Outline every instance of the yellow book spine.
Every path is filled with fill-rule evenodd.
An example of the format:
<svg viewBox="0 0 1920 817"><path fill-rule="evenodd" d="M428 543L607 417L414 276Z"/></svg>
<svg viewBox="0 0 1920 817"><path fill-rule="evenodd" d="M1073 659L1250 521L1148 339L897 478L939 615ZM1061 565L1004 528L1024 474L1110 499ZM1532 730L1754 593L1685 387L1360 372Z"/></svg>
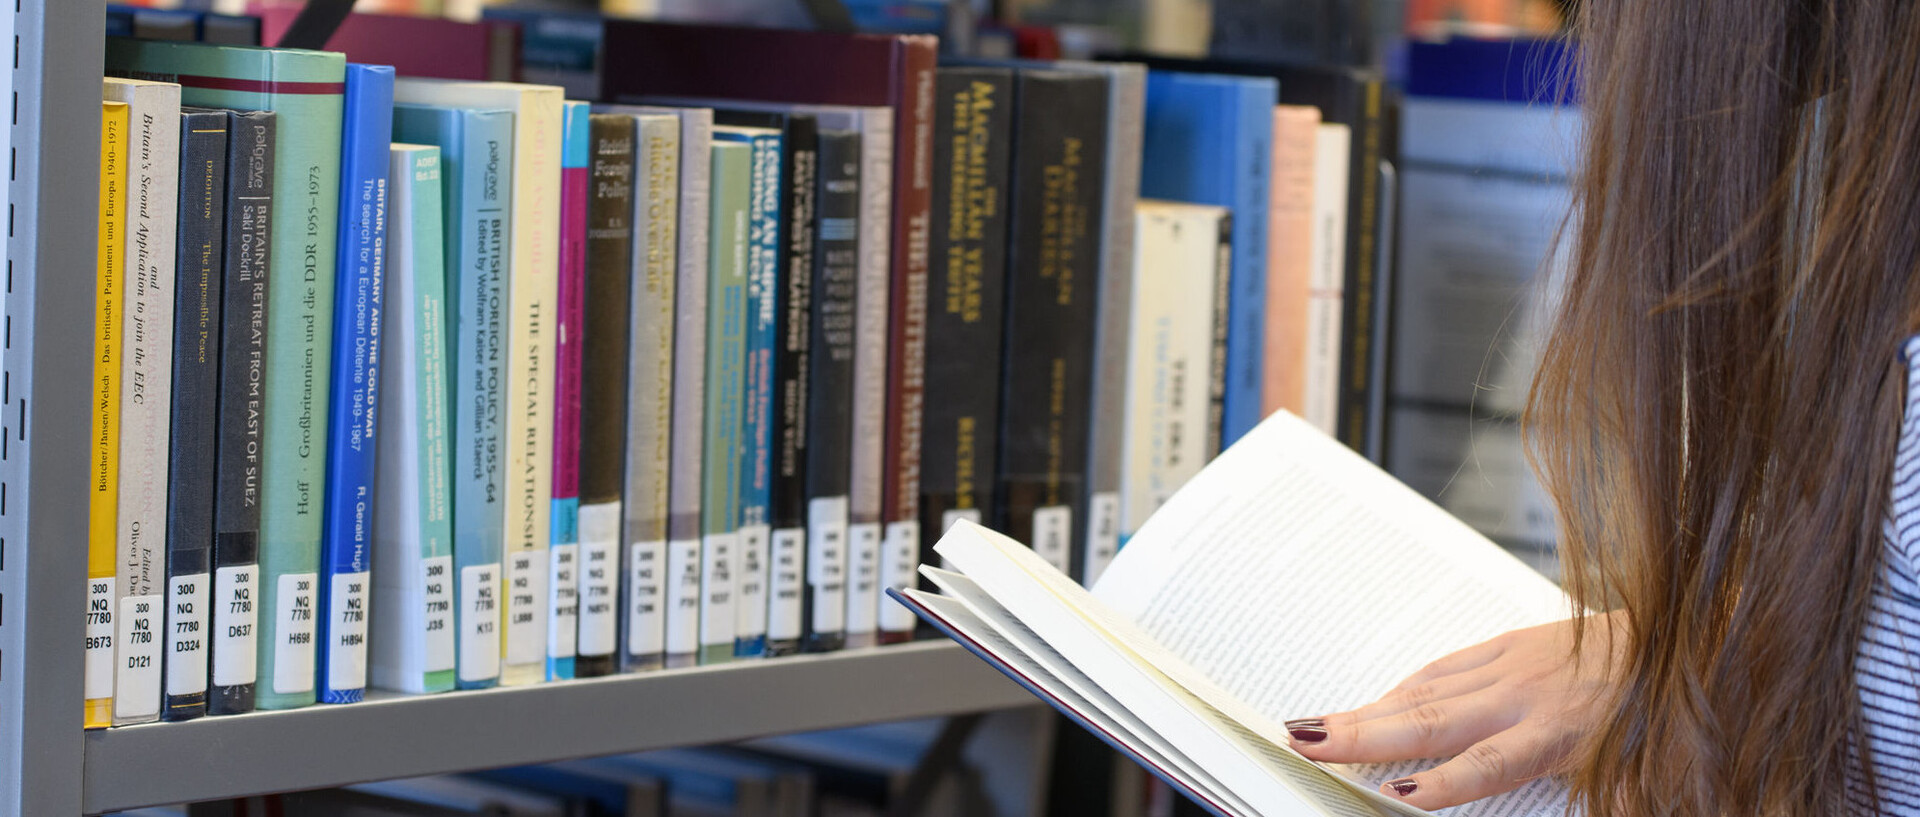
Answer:
<svg viewBox="0 0 1920 817"><path fill-rule="evenodd" d="M124 283L119 279L125 245L128 105L118 102L103 102L99 188L100 202L94 377L94 410L88 542L88 601L85 674L85 726L92 729L111 725L112 714L114 639L113 607L116 566L120 373L119 335Z"/></svg>

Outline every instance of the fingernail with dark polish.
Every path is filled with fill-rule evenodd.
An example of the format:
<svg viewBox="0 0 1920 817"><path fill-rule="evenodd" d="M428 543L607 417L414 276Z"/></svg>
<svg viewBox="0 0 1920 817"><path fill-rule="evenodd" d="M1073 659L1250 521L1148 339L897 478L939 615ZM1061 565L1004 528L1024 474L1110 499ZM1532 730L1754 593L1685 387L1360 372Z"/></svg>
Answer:
<svg viewBox="0 0 1920 817"><path fill-rule="evenodd" d="M1310 718L1286 721L1284 725L1293 741L1304 744L1317 744L1325 741L1329 735L1322 718Z"/></svg>
<svg viewBox="0 0 1920 817"><path fill-rule="evenodd" d="M1396 795L1403 798L1411 795L1417 791L1418 785L1414 779L1410 778L1397 779L1384 784L1393 790Z"/></svg>

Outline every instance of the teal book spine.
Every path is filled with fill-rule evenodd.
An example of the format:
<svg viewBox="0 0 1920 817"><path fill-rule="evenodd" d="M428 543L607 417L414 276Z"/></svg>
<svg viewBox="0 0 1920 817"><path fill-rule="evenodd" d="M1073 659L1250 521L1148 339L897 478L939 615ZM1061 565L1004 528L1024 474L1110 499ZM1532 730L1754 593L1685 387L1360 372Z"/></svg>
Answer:
<svg viewBox="0 0 1920 817"><path fill-rule="evenodd" d="M752 152L748 227L744 394L741 450L741 513L735 565L736 658L764 657L766 650L771 527L770 509L774 446L774 361L780 261L781 182L780 169L785 143L781 131L765 128L715 127L714 139L748 146Z"/></svg>
<svg viewBox="0 0 1920 817"><path fill-rule="evenodd" d="M261 607L256 703L260 709L287 709L314 703L319 566L334 293L345 61L339 53L110 38L106 46L107 74L179 83L185 105L273 111L279 116L270 261L278 281L269 289L266 391L277 397L266 404L260 543Z"/></svg>
<svg viewBox="0 0 1920 817"><path fill-rule="evenodd" d="M375 493L373 572L370 679L376 687L423 694L451 690L455 683L454 569L451 509L451 462L442 155L438 146L395 143L390 152L390 212L384 310L381 317L382 351L377 445L380 474Z"/></svg>
<svg viewBox="0 0 1920 817"><path fill-rule="evenodd" d="M456 687L467 690L495 686L499 678L505 474L504 401L506 353L505 319L506 269L510 255L513 121L510 111L395 105L394 140L440 147L444 206L447 220L443 245L446 269L449 394L451 410L453 568L455 572Z"/></svg>
<svg viewBox="0 0 1920 817"><path fill-rule="evenodd" d="M565 105L562 128L559 304L554 393L552 492L547 655L547 680L561 680L574 678L580 614L579 534L581 417L584 311L588 209L590 190L590 104L571 101Z"/></svg>
<svg viewBox="0 0 1920 817"><path fill-rule="evenodd" d="M729 661L733 656L737 630L735 611L735 560L739 529L746 343L746 309L752 180L752 151L748 145L716 140L711 149L711 196L707 328L705 433L703 470L700 641L699 661L704 664Z"/></svg>

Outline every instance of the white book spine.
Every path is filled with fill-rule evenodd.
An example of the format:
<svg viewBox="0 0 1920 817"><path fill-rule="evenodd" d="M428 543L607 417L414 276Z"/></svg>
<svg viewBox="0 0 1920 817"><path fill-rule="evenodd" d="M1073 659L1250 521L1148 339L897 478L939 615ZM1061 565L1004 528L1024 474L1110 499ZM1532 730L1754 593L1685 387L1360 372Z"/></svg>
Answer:
<svg viewBox="0 0 1920 817"><path fill-rule="evenodd" d="M673 429L702 429L705 424L705 370L710 211L712 117L710 109L645 109L654 112L674 113L680 117L680 194L673 377ZM668 535L663 563L664 641L668 664L691 664L698 652L699 608L700 521L703 466L703 434L675 433L671 442ZM683 582L690 568L693 580L690 594Z"/></svg>
<svg viewBox="0 0 1920 817"><path fill-rule="evenodd" d="M107 79L105 98L129 103L128 221L123 284L120 474L118 501L118 642L113 720L116 725L157 720L161 704L162 647L165 642L167 487L176 256L181 89L177 84Z"/></svg>
<svg viewBox="0 0 1920 817"><path fill-rule="evenodd" d="M887 357L887 336L894 138L890 111L865 111L862 118L862 174L855 334L853 422L854 428L849 505L849 567L847 627L848 647L873 643L878 625L879 581L882 534L879 517L883 479Z"/></svg>
<svg viewBox="0 0 1920 817"><path fill-rule="evenodd" d="M1312 280L1309 307L1305 420L1328 435L1336 432L1339 385L1341 322L1343 299L1350 143L1350 130L1347 125L1328 123L1319 126L1315 151L1312 252Z"/></svg>

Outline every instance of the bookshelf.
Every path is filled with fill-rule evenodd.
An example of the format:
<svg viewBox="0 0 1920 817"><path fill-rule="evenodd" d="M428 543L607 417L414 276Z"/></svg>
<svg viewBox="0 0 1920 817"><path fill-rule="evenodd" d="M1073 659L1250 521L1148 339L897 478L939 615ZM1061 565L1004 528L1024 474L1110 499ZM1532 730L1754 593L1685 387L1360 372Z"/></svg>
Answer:
<svg viewBox="0 0 1920 817"><path fill-rule="evenodd" d="M0 353L0 817L93 813L140 806L746 738L760 735L1030 705L1029 696L951 643L923 643L779 660L422 697L372 695L368 703L137 726L87 733L81 729L82 626L92 334L96 188L88 171L98 160L98 102L103 60L104 0L13 0L14 53L7 261Z"/></svg>

